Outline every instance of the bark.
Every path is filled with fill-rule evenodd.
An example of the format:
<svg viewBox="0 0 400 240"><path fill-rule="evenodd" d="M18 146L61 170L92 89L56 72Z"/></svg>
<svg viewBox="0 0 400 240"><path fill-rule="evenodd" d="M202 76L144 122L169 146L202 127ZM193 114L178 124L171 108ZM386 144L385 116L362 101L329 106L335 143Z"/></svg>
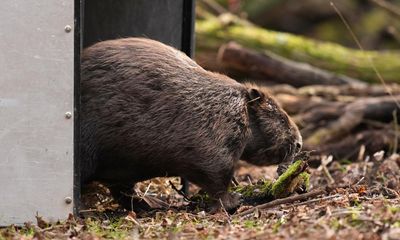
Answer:
<svg viewBox="0 0 400 240"><path fill-rule="evenodd" d="M352 79L348 77L331 73L312 66L308 64L292 61L265 51L261 53L245 48L234 42L230 42L221 46L218 52L218 62L226 68L242 72L248 76L260 79L267 79L279 83L286 83L296 87L300 87L310 85L332 85L355 84L360 84L359 80Z"/></svg>

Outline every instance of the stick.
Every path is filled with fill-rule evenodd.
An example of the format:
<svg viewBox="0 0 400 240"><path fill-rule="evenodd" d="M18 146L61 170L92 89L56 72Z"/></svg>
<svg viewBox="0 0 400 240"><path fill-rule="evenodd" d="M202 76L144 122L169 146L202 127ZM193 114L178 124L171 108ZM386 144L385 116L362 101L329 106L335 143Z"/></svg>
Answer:
<svg viewBox="0 0 400 240"><path fill-rule="evenodd" d="M191 201L188 197L183 191L179 189L170 181L169 182L169 183L174 190L183 197L186 201L191 202Z"/></svg>
<svg viewBox="0 0 400 240"><path fill-rule="evenodd" d="M341 195L339 194L335 194L333 195L327 196L315 199L312 199L304 202L294 203L293 206L307 205L313 203L326 200L330 200L329 199L341 197Z"/></svg>
<svg viewBox="0 0 400 240"><path fill-rule="evenodd" d="M220 197L219 200L219 201L221 205L222 210L223 210L227 217L228 223L230 226L231 224L231 218L224 205Z"/></svg>
<svg viewBox="0 0 400 240"><path fill-rule="evenodd" d="M240 213L234 215L234 217L241 217L252 213L257 210L270 208L273 207L283 204L291 203L297 201L303 200L320 195L325 194L327 191L323 189L317 189L310 192L303 194L275 200L264 204L259 205Z"/></svg>

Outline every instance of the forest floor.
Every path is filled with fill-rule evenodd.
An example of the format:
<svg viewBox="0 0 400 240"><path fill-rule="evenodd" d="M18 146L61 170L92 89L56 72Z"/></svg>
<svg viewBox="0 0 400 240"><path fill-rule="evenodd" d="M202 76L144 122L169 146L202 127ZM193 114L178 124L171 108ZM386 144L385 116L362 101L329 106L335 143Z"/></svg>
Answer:
<svg viewBox="0 0 400 240"><path fill-rule="evenodd" d="M189 207L189 203L171 187L170 180L178 187L179 178L159 178L137 184L135 189L142 201L148 203L146 211L122 211L110 196L108 189L99 183L92 183L83 195L83 201L86 206L81 212L81 217L76 218L71 215L66 221L50 224L37 215L37 223L26 223L23 227L11 226L0 229L0 239L167 239L327 239L400 239L400 156L395 154L383 159L381 152L371 158L367 157L362 161L352 163L346 162L333 162L327 166L323 164L317 168L310 168L310 190L331 186L329 193L301 202L293 202L266 209L254 211L254 213L240 217L230 215L222 210L214 214L209 214L201 208ZM255 167L242 163L236 172L236 178L241 185L253 184L259 179L276 179L276 167ZM252 206L241 206L236 213L242 212ZM154 203L150 199L157 199L169 205ZM164 209L150 209L156 205L164 206ZM196 187L191 185L191 191L195 193Z"/></svg>
<svg viewBox="0 0 400 240"><path fill-rule="evenodd" d="M187 201L171 184L181 188L179 178L158 178L136 184L135 189L139 203L135 203L132 211L123 210L111 196L109 191L102 183L95 182L85 187L82 196L82 206L79 216L66 216L68 220L52 223L36 215L37 222L0 228L0 239L172 239L376 239L391 240L400 239L400 155L391 153L400 149L399 123L400 111L400 85L381 85L380 74L386 79L398 82L398 48L400 41L398 14L393 6L389 9L380 5L384 1L349 1L345 0L327 1L269 1L275 3L259 4L266 1L243 1L243 9L235 9L237 13L242 12L258 26L264 26L286 32L296 29L297 34L356 47L353 34L331 6L333 1L345 16L351 16L349 23L353 26L356 34L364 36L361 42L365 49L396 49L396 51L375 52L373 60L362 51L344 48L280 32L268 31L227 17L226 9L216 6L216 2L224 2L232 8L238 1L206 1L196 8L197 17L202 20L196 27L197 44L196 59L205 69L227 73L246 79L254 77L261 80L282 106L293 118L302 131L305 150L316 150L309 172L311 176L309 192L324 189L324 193L313 198L276 205L270 208L258 209L244 216L238 215L255 206L242 206L232 215L223 210L211 215L202 207ZM275 64L293 67L293 63L271 57L270 52L288 57L293 61L306 62L326 70L335 71L380 84L355 86L339 84L332 86L309 86L310 82L304 82L302 87L297 75L292 80L287 73L282 80L282 71ZM256 184L259 179L273 180L277 178L276 167L257 167L241 163L234 176L240 185ZM306 79L321 80L304 73L332 76L303 65L306 71L302 72ZM237 56L229 58L227 50L246 53L239 65L235 60L240 60ZM195 195L198 190L196 186L190 186L190 192ZM210 15L220 15L219 21L213 21ZM259 65L245 68L241 65L250 63ZM382 71L376 79L377 69ZM270 87L271 82L281 84ZM233 40L236 44L225 44ZM292 85L280 85L284 82Z"/></svg>

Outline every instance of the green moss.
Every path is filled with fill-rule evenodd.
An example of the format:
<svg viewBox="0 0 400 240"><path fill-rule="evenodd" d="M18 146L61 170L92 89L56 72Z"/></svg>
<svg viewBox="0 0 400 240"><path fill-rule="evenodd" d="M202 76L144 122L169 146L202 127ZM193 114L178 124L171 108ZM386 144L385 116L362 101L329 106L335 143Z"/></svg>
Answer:
<svg viewBox="0 0 400 240"><path fill-rule="evenodd" d="M288 167L288 168L277 180L273 185L271 189L271 194L276 198L281 198L289 195L295 191L297 186L300 186L297 184L302 184L302 182L307 181L309 182L309 178L308 173L304 173L306 174L301 176L300 175L304 169L304 166L305 162L301 160L298 160Z"/></svg>
<svg viewBox="0 0 400 240"><path fill-rule="evenodd" d="M232 188L231 192L235 192L238 193L242 195L243 202L246 204L255 204L260 202L264 202L270 200L274 199L273 198L270 192L271 189L273 184L271 181L267 180L260 180L257 184L253 185L239 186Z"/></svg>
<svg viewBox="0 0 400 240"><path fill-rule="evenodd" d="M306 172L302 172L292 180L287 188L287 195L288 195L294 192L298 189L301 189L307 191L309 190L310 180L310 175Z"/></svg>
<svg viewBox="0 0 400 240"><path fill-rule="evenodd" d="M258 184L252 185L242 186L238 186L231 190L234 192L239 193L245 198L254 197L266 197L271 193L269 193L273 184L271 181L267 180L262 180L257 183Z"/></svg>

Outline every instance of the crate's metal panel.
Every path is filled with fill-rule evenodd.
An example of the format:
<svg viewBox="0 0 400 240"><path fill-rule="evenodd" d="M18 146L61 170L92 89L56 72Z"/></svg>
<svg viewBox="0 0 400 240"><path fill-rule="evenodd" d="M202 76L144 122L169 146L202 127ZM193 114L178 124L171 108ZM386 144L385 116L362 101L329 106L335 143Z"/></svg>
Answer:
<svg viewBox="0 0 400 240"><path fill-rule="evenodd" d="M86 47L94 43L104 40L136 36L151 38L165 43L180 49L182 44L182 32L183 20L184 0L89 0L84 0L84 15L83 19L84 23L84 29L83 45Z"/></svg>
<svg viewBox="0 0 400 240"><path fill-rule="evenodd" d="M0 6L0 190L0 225L19 224L28 221L34 221L36 212L50 220L54 220L67 217L72 211L73 204L66 204L65 197L73 197L73 118L69 119L65 118L65 112L73 112L74 43L73 28L68 34L65 30L66 25L74 26L74 1L68 0L2 0Z"/></svg>

